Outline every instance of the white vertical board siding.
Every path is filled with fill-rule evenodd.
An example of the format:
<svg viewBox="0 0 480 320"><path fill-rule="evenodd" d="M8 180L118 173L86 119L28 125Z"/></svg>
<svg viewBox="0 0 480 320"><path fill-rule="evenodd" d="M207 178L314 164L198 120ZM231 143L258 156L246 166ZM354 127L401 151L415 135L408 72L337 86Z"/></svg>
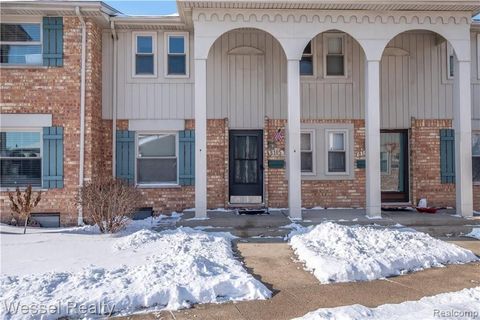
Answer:
<svg viewBox="0 0 480 320"><path fill-rule="evenodd" d="M232 128L261 128L264 116L274 119L287 119L286 96L286 58L280 45L270 34L254 29L242 29L225 33L212 45L207 62L207 116L211 119L229 118ZM411 117L422 119L451 119L453 115L453 80L447 79L447 65L446 42L431 32L418 31L399 34L386 47L399 48L407 52L408 56L384 55L381 62L381 128L410 128ZM194 97L193 68L190 68L190 77L181 79L164 78L164 35L162 31L157 31L157 78L132 78L132 35L130 31L120 31L118 43L118 119L193 119ZM301 115L303 119L363 119L365 114L364 97L364 54L359 44L352 37L346 36L346 64L347 76L343 78L324 78L323 73L323 34L314 38L315 76L301 77ZM102 113L104 118L111 119L112 93L113 47L109 30L103 33L102 72ZM477 31L472 31L472 121L474 130L480 130L480 81L478 74L478 64ZM264 55L230 55L229 50L247 45L262 51ZM190 64L192 67L193 47L193 34L190 34Z"/></svg>
<svg viewBox="0 0 480 320"><path fill-rule="evenodd" d="M287 118L286 101L286 60L283 50L278 42L270 34L254 29L242 29L228 32L215 41L209 53L207 64L207 116L211 119L217 119L228 118L231 128L262 128L265 115L272 119L279 118ZM250 47L260 50L264 54L228 54L231 50L240 47Z"/></svg>
<svg viewBox="0 0 480 320"><path fill-rule="evenodd" d="M479 63L480 59L480 43L478 42L480 37L480 31L476 31L471 33L471 54L472 72L471 71L472 82L472 130L480 130L480 67Z"/></svg>

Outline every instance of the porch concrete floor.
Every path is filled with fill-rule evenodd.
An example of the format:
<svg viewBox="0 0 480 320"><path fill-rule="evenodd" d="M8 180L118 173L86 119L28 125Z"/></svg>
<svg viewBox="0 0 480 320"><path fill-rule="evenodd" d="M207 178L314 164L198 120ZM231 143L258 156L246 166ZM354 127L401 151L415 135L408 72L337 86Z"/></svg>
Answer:
<svg viewBox="0 0 480 320"><path fill-rule="evenodd" d="M418 231L425 232L435 237L450 239L466 239L462 236L472 231L473 226L480 227L480 215L469 219L465 219L455 215L455 210L440 210L435 214L424 214L413 211L383 211L381 219L368 219L365 214L365 210L359 209L308 209L303 211L303 220L293 222L305 226L315 225L328 221L346 225L371 225L381 227L390 227L398 224L416 229ZM269 214L257 215L240 215L233 211L208 211L208 219L200 220L194 219L194 211L186 211L175 226L190 227L213 232L226 231L243 238L239 241L268 242L283 242L283 238L292 230L284 227L292 223L288 216L288 211L281 209L271 209Z"/></svg>
<svg viewBox="0 0 480 320"><path fill-rule="evenodd" d="M268 286L273 293L273 297L269 300L257 301L249 301L233 303L197 305L190 309L171 312L167 311L130 316L127 319L178 319L225 319L274 320L289 319L300 316L322 307L333 307L354 304L361 304L372 307L388 303L399 303L410 300L417 300L423 297L448 292L455 291L480 285L480 263L448 266L444 268L435 268L401 276L367 282L358 282L321 285L312 274L303 270L303 266L292 259L293 253L287 243L237 243L236 248L246 267L254 276ZM468 241L468 247L480 254L480 241Z"/></svg>

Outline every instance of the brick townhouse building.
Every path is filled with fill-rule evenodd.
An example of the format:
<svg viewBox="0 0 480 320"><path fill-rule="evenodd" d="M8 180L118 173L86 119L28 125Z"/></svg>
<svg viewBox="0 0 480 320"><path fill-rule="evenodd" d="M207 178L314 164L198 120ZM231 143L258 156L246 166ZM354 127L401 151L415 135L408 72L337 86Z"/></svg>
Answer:
<svg viewBox="0 0 480 320"><path fill-rule="evenodd" d="M40 220L68 225L82 222L83 211L74 204L78 187L102 174L112 174L140 187L145 207L161 212L194 208L197 217L205 216L208 208L251 207L288 207L291 217L301 217L301 207L332 207L365 208L368 216L380 216L382 205L409 205L425 197L431 206L456 207L457 213L467 217L480 208L480 22L472 18L480 12L479 1L460 0L412 1L282 1L261 1L177 0L178 15L146 17L127 16L100 1L14 1L1 3L0 74L0 205L2 221L10 220L8 190L29 185L45 193L36 211Z"/></svg>

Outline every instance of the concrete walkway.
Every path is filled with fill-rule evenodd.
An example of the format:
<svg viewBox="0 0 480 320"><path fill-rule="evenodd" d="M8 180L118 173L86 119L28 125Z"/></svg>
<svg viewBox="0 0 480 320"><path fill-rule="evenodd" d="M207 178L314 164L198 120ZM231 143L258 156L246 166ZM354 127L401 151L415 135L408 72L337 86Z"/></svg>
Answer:
<svg viewBox="0 0 480 320"><path fill-rule="evenodd" d="M274 294L272 299L261 301L249 301L234 303L195 305L195 308L171 312L158 312L142 315L127 317L131 319L224 319L274 320L289 319L300 316L322 307L333 307L354 304L361 304L372 307L387 303L398 303L410 300L417 300L423 297L473 287L480 286L480 263L475 263L463 265L453 265L442 268L435 268L406 275L376 281L332 284L322 285L311 273L304 271L303 266L299 263L292 261L293 253L287 243L245 243L239 242L236 249L244 261L248 271L269 287ZM480 255L480 241L465 241L456 243L461 245L466 243Z"/></svg>

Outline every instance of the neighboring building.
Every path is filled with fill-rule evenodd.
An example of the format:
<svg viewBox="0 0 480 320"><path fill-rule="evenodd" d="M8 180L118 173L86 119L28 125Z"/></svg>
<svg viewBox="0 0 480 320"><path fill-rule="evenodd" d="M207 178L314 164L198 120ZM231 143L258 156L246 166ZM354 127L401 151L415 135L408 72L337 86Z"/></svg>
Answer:
<svg viewBox="0 0 480 320"><path fill-rule="evenodd" d="M144 195L144 205L160 212L196 207L197 216L205 216L207 208L238 206L289 207L292 218L301 216L301 207L365 207L369 216L379 216L381 203L392 204L416 203L420 198L427 198L431 206L453 206L465 217L480 209L480 24L471 18L480 11L479 1L397 1L389 5L384 1L235 1L177 0L179 16L143 17L125 16L100 1L17 1L1 3L0 76L1 131L0 136L1 185L0 202L3 220L9 220L7 189L30 184L45 191L38 213L60 213L62 225L76 223L81 210L74 205L78 186L102 173L112 174L138 185Z"/></svg>

